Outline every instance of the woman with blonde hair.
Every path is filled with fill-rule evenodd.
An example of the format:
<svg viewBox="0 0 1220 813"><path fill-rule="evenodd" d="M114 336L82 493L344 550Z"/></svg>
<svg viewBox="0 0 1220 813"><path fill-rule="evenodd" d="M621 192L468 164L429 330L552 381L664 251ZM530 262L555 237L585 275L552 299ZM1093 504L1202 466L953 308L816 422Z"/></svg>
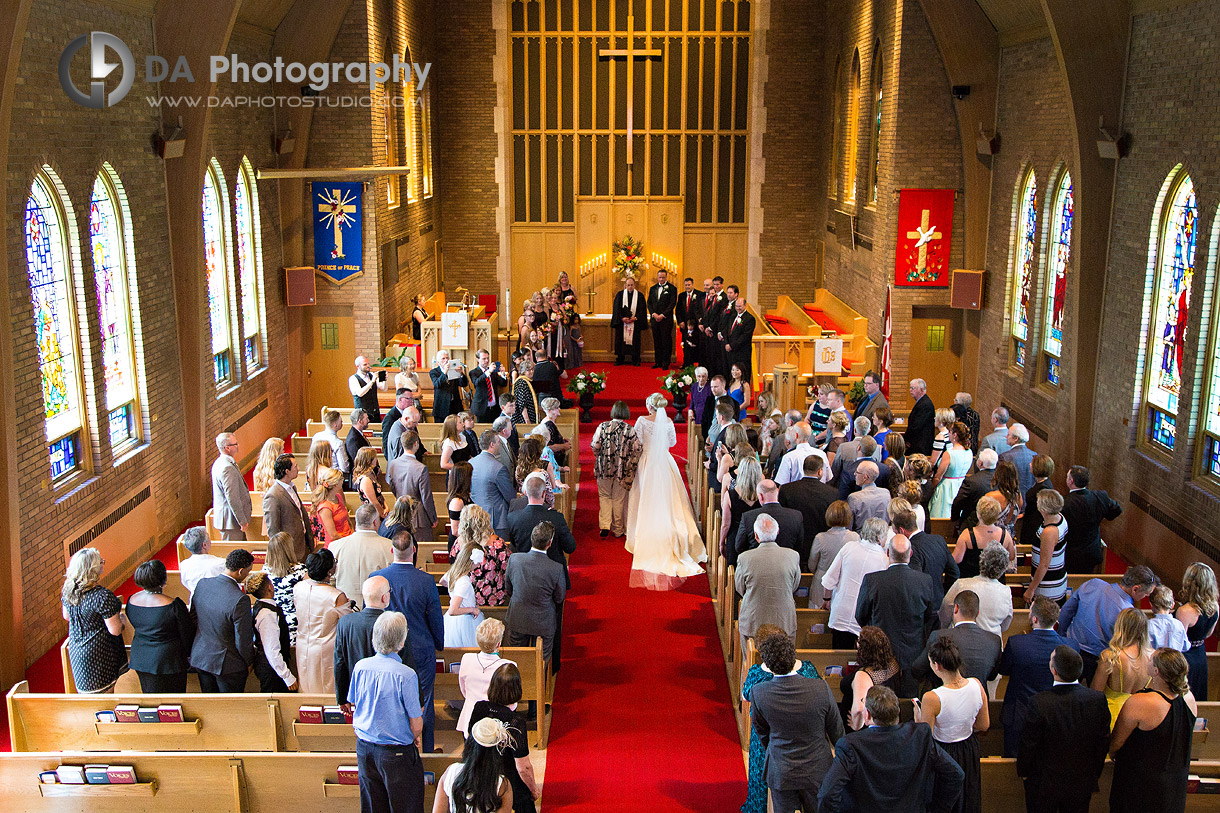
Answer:
<svg viewBox="0 0 1220 813"><path fill-rule="evenodd" d="M1198 701L1189 688L1187 657L1175 650L1163 648L1152 653L1149 687L1133 695L1123 707L1111 735L1109 749L1115 763L1109 803L1111 813L1148 813L1152 811L1185 811L1193 732L1198 712Z"/></svg>
<svg viewBox="0 0 1220 813"><path fill-rule="evenodd" d="M352 470L352 483L360 497L361 503L373 505L377 510L379 519L383 519L388 514L379 479L380 471L376 451L370 446L365 446L357 453Z"/></svg>
<svg viewBox="0 0 1220 813"><path fill-rule="evenodd" d="M659 590L676 589L687 577L705 572L699 565L708 559L682 475L669 449L678 443L673 421L666 415L667 398L659 392L649 396L646 402L649 414L638 418L634 428L643 446L637 477L629 494L626 548L634 556L629 584Z"/></svg>
<svg viewBox="0 0 1220 813"><path fill-rule="evenodd" d="M291 536L286 531L272 535L268 541L266 558L263 570L269 576L273 590L272 598L282 611L288 626L290 642L295 643L298 623L293 591L297 583L308 578L308 572L304 564L294 559L295 547Z"/></svg>
<svg viewBox="0 0 1220 813"><path fill-rule="evenodd" d="M105 562L96 548L88 547L75 552L69 561L61 594L62 616L68 623L68 651L73 680L79 693L110 693L120 675L128 670L128 661L122 637L124 623L121 615L122 605L116 595L100 584Z"/></svg>
<svg viewBox="0 0 1220 813"><path fill-rule="evenodd" d="M481 559L475 563L470 575L476 603L481 606L498 606L507 603L507 595L505 587L505 576L508 558L511 552L506 544L495 534L490 516L481 506L471 503L462 508L454 547L459 551L471 545L477 546L482 553Z"/></svg>
<svg viewBox="0 0 1220 813"><path fill-rule="evenodd" d="M1064 503L1063 497L1051 487L1037 490L1035 499L1037 514L1041 521L1037 534L1038 543L1032 550L1032 567L1031 580L1024 596L1027 604L1031 604L1035 596L1042 595L1060 603L1065 600L1067 592L1067 570L1065 561L1066 547L1067 520L1062 514ZM1030 522L1035 513L1031 512L1026 514L1024 522Z"/></svg>
<svg viewBox="0 0 1220 813"><path fill-rule="evenodd" d="M923 491L919 482L914 480L900 480L893 493L895 498L900 498L906 500L910 506L912 511L916 514L917 526L920 530L925 530L927 526L927 519L926 512L921 502L923 498ZM896 434L891 437L901 437Z"/></svg>
<svg viewBox="0 0 1220 813"><path fill-rule="evenodd" d="M467 439L464 437L462 423L458 415L449 415L444 420L440 456L440 467L445 470L451 470L456 463L470 459Z"/></svg>
<svg viewBox="0 0 1220 813"><path fill-rule="evenodd" d="M827 458L827 465L833 464L839 446L846 441L846 434L850 421L849 413L842 411L833 411L827 419L827 427L828 439L824 450Z"/></svg>
<svg viewBox="0 0 1220 813"><path fill-rule="evenodd" d="M720 551L730 562L735 561L736 555L730 548L735 544L736 536L742 516L758 506L757 486L764 479L761 465L754 455L753 450L747 443L741 443L734 450L733 457L739 457L734 478L729 473L725 473L721 493L722 522L719 543Z"/></svg>
<svg viewBox="0 0 1220 813"><path fill-rule="evenodd" d="M511 664L515 666L515 662L501 657L499 653L505 633L505 624L497 618L485 618L475 630L476 641L480 651L476 653L467 653L462 656L458 674L458 682L464 701L457 723L457 729L467 736L472 712L476 703L487 700L487 691L492 677L502 665Z"/></svg>
<svg viewBox="0 0 1220 813"><path fill-rule="evenodd" d="M307 460L305 471L307 487L312 491L317 488L321 472L332 470L333 456L333 449L326 440L318 440L311 445Z"/></svg>
<svg viewBox="0 0 1220 813"><path fill-rule="evenodd" d="M1181 604L1176 613L1176 617L1186 629L1190 648L1185 654L1189 669L1189 686L1197 699L1208 701L1208 669L1204 641L1215 632L1220 612L1216 575L1209 566L1199 561L1188 566L1185 572L1179 596Z"/></svg>
<svg viewBox="0 0 1220 813"><path fill-rule="evenodd" d="M958 537L953 553L953 558L959 565L961 579L978 576L980 572L980 555L991 544L1000 543L1008 553L1011 562L1015 561L1016 553L1015 544L1009 532L997 524L1001 511L999 503L994 498L986 496L979 500L976 509L978 524L963 531Z"/></svg>
<svg viewBox="0 0 1220 813"><path fill-rule="evenodd" d="M969 449L970 437L969 430L963 422L953 422L949 427L948 432L951 445L934 463L934 490L932 499L929 505L929 516L934 519L949 519L952 504L973 461L973 454ZM952 416L952 410L945 410Z"/></svg>
<svg viewBox="0 0 1220 813"><path fill-rule="evenodd" d="M483 617L475 595L471 574L477 563L481 563L484 553L477 544L466 544L451 565L444 578L449 594L449 604L444 617L444 643L446 648L465 648L477 646L476 630ZM468 506L463 513L478 506Z"/></svg>
<svg viewBox="0 0 1220 813"><path fill-rule="evenodd" d="M1095 690L1104 691L1111 714L1111 728L1113 729L1123 705L1132 694L1147 687L1150 679L1152 649L1149 641L1147 619L1142 611L1129 606L1118 614L1108 648L1101 653L1091 686Z"/></svg>
<svg viewBox="0 0 1220 813"><path fill-rule="evenodd" d="M943 453L947 451L953 443L950 437L950 429L956 420L956 413L950 408L943 407L935 410L934 417L935 434L932 449L932 460L934 469L938 469Z"/></svg>
<svg viewBox="0 0 1220 813"><path fill-rule="evenodd" d="M336 469L324 467L319 469L319 479L311 493L311 512L314 524L315 541L320 539L324 545L328 545L335 540L352 534L348 511L342 489L342 474Z"/></svg>
<svg viewBox="0 0 1220 813"><path fill-rule="evenodd" d="M419 503L415 498L404 494L396 499L390 510L379 526L378 535L390 541L400 531L406 531L415 536L414 520Z"/></svg>
<svg viewBox="0 0 1220 813"><path fill-rule="evenodd" d="M738 463L737 449L741 446L749 446L751 455L755 452L749 442L748 433L744 425L735 422L724 428L716 448L717 464L715 479L720 486L719 490L723 492L726 477L734 466Z"/></svg>
<svg viewBox="0 0 1220 813"><path fill-rule="evenodd" d="M267 438L262 447L253 474L253 491L263 493L272 487L275 481L273 469L275 461L283 452L285 447L284 440L278 437Z"/></svg>
<svg viewBox="0 0 1220 813"><path fill-rule="evenodd" d="M418 393L421 387L417 371L417 363L413 353L415 348L411 348L400 358L399 365L400 372L395 375L394 380L395 391L402 389L409 390L416 402L416 406L419 407L419 400Z"/></svg>

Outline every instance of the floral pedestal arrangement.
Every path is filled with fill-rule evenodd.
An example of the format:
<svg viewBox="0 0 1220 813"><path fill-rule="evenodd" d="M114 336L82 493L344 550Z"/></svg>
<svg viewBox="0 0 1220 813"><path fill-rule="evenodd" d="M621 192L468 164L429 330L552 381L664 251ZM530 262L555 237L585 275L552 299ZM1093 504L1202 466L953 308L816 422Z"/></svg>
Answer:
<svg viewBox="0 0 1220 813"><path fill-rule="evenodd" d="M606 389L606 378L603 373L588 371L582 371L571 378L567 387L568 391L578 397L578 402L581 410L580 419L581 423L588 423L592 421L591 411L594 401L594 396Z"/></svg>
<svg viewBox="0 0 1220 813"><path fill-rule="evenodd" d="M661 379L663 389L671 394L675 411L674 423L682 423L686 421L686 413L689 402L690 387L695 383L695 365L689 365L684 368L670 372Z"/></svg>

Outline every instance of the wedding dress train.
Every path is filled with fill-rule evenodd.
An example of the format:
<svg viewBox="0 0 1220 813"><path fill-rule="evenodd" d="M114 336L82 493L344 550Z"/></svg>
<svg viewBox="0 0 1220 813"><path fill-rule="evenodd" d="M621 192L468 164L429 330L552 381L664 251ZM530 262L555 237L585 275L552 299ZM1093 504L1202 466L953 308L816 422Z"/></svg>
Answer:
<svg viewBox="0 0 1220 813"><path fill-rule="evenodd" d="M699 565L708 558L681 473L669 450L677 441L674 424L661 408L652 420L642 416L635 422L635 431L643 446L636 477L629 495L626 540L625 548L634 555L629 586L660 590L672 590L680 586L687 577L705 572Z"/></svg>

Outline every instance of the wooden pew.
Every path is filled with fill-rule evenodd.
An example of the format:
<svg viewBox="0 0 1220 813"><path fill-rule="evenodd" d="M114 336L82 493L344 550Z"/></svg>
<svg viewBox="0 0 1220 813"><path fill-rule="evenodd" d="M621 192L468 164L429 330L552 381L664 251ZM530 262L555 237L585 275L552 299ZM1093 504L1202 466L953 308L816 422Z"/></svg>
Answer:
<svg viewBox="0 0 1220 813"><path fill-rule="evenodd" d="M66 765L82 765L99 761L96 752L63 751L0 755L0 809L13 813L28 811L97 811L101 813L129 813L133 810L177 810L184 811L231 810L246 813L278 813L285 810L320 811L350 811L358 807L359 786L337 784L337 767L355 764L355 753L267 753L231 750L215 752L126 752L100 761L132 766L139 781L134 785L39 785L37 773ZM434 782L460 756L451 754L422 754L424 770L433 774ZM435 784L425 786L425 809L431 810Z"/></svg>

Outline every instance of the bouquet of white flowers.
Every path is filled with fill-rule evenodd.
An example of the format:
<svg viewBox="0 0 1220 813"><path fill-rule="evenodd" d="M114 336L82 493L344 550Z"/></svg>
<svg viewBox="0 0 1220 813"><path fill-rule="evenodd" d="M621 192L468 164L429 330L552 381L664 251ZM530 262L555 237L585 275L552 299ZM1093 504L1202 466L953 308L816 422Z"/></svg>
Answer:
<svg viewBox="0 0 1220 813"><path fill-rule="evenodd" d="M695 369L694 365L688 365L687 367L670 372L660 379L663 389L672 394L687 393L695 381Z"/></svg>
<svg viewBox="0 0 1220 813"><path fill-rule="evenodd" d="M573 394L580 395L586 394L594 395L605 390L607 385L605 374L597 372L581 371L568 382L568 391Z"/></svg>

